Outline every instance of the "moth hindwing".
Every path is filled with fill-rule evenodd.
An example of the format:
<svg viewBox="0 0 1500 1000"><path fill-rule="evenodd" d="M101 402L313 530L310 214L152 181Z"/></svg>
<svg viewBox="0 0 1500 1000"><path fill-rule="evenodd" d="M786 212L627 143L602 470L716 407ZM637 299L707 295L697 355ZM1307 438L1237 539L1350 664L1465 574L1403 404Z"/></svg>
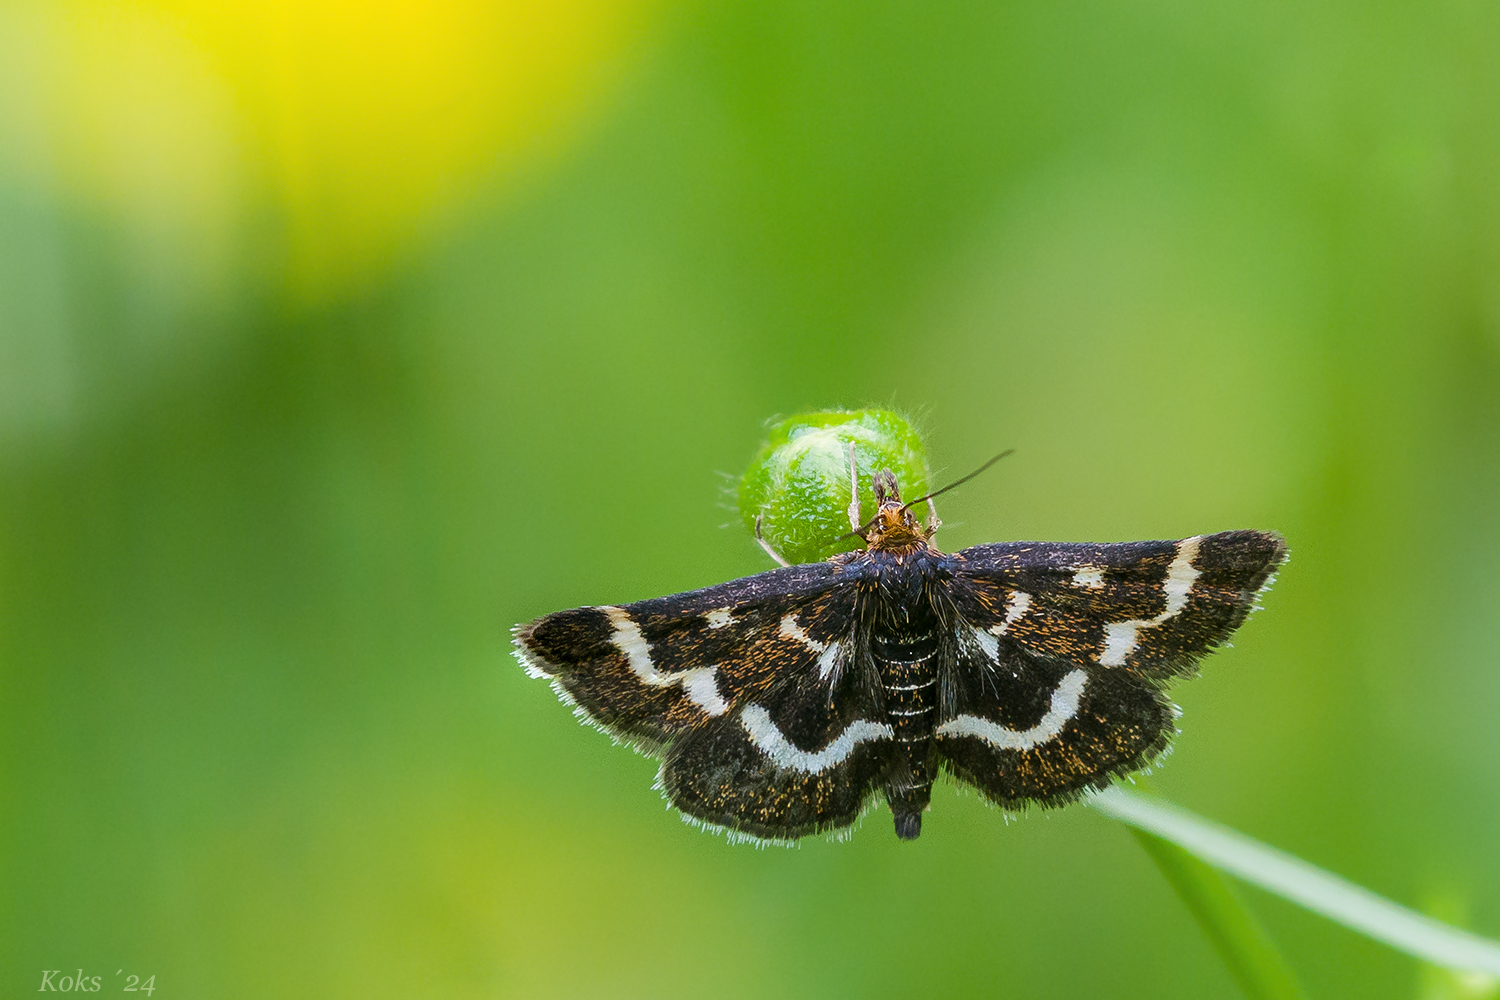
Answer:
<svg viewBox="0 0 1500 1000"><path fill-rule="evenodd" d="M663 760L658 785L689 820L750 840L781 841L849 827L877 790L889 802L899 838L917 838L933 781L944 770L1004 807L1065 804L1156 758L1173 735L1175 710L1162 692L1166 680L1185 673L1240 626L1286 556L1285 542L1273 532L1233 531L1169 541L1110 544L998 543L943 554L930 543L936 522L923 528L901 502L893 479L883 472L876 482L880 513L862 532L867 548L819 563L785 567L705 589L621 606L584 607L552 614L515 629L516 654L532 676L547 678L581 718Z"/></svg>

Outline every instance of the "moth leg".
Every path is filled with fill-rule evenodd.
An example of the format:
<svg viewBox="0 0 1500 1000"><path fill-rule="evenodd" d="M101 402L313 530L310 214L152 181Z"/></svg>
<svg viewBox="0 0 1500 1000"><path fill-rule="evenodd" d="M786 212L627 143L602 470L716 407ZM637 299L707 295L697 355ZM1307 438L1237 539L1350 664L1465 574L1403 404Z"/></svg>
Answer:
<svg viewBox="0 0 1500 1000"><path fill-rule="evenodd" d="M925 535L929 540L943 524L937 514L934 500L931 496L926 499L929 515L925 528Z"/></svg>
<svg viewBox="0 0 1500 1000"><path fill-rule="evenodd" d="M755 524L755 537L757 542L770 557L783 568L792 565L779 554L763 536L761 531L762 515L757 513Z"/></svg>
<svg viewBox="0 0 1500 1000"><path fill-rule="evenodd" d="M856 456L854 442L849 443L849 462L851 481L851 499L848 510L849 517L853 533L858 534L861 528L860 515L860 506L858 494L858 482Z"/></svg>

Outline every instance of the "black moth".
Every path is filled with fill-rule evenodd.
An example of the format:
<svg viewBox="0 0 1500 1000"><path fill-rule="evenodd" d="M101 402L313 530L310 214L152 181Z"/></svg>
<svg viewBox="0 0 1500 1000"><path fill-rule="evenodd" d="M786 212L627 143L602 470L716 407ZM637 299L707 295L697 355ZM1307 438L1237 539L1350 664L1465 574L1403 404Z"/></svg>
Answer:
<svg viewBox="0 0 1500 1000"><path fill-rule="evenodd" d="M1243 621L1287 554L1283 538L1271 532L1233 531L1172 541L1090 544L1021 542L980 545L947 555L930 544L938 521L922 526L900 498L894 476L884 469L872 480L879 513L863 528L851 517L867 548L818 563L788 566L705 589L618 606L586 607L551 614L516 629L516 655L533 677L546 677L582 719L662 760L657 784L689 819L740 839L782 841L850 826L877 789L890 805L898 838L917 838L934 779L945 770L1003 807L1065 804L1158 757L1174 733L1175 710L1162 687L1228 638Z"/></svg>

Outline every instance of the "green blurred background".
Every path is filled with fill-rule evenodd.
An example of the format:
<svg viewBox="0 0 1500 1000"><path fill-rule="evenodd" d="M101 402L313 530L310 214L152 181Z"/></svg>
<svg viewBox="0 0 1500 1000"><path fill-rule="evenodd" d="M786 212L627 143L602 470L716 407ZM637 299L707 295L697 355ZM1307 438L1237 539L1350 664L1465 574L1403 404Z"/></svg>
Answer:
<svg viewBox="0 0 1500 1000"><path fill-rule="evenodd" d="M508 626L562 607L654 597L769 568L723 494L775 414L836 405L889 405L919 416L942 482L1007 446L1018 454L944 502L944 548L1004 539L1123 540L1252 527L1285 532L1293 559L1237 644L1176 690L1184 733L1155 782L1164 795L1411 905L1500 937L1500 7L1475 0L1280 3L684 4L623 0L409 5L183 0L2 2L0 35L0 991L34 991L42 969L152 975L164 997L1227 996L1236 985L1129 833L1083 807L1011 821L970 794L940 787L920 842L897 843L882 805L849 843L754 851L690 829L650 789L655 765L585 728L509 658ZM1314 996L1415 997L1423 979L1414 962L1262 894L1246 895Z"/></svg>

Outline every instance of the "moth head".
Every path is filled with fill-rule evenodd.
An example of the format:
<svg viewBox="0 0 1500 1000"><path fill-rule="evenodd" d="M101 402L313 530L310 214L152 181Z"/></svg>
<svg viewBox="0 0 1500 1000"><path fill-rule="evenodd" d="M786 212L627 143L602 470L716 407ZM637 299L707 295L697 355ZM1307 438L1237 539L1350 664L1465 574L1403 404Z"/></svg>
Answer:
<svg viewBox="0 0 1500 1000"><path fill-rule="evenodd" d="M896 478L889 469L881 469L873 478L873 488L877 502L877 512L875 518L867 524L861 533L869 547L887 550L914 548L926 543L931 533L924 530L908 505L903 504Z"/></svg>
<svg viewBox="0 0 1500 1000"><path fill-rule="evenodd" d="M877 501L877 512L874 518L841 538L860 537L870 550L905 551L925 547L941 525L932 502L933 498L969 481L1013 451L1008 449L989 460L973 472L940 489L903 504L895 475L888 469L883 469L872 477L872 485ZM914 505L926 502L930 517L924 528L910 511ZM851 521L858 516L857 495L851 503ZM858 479L851 445L850 456L851 477Z"/></svg>

